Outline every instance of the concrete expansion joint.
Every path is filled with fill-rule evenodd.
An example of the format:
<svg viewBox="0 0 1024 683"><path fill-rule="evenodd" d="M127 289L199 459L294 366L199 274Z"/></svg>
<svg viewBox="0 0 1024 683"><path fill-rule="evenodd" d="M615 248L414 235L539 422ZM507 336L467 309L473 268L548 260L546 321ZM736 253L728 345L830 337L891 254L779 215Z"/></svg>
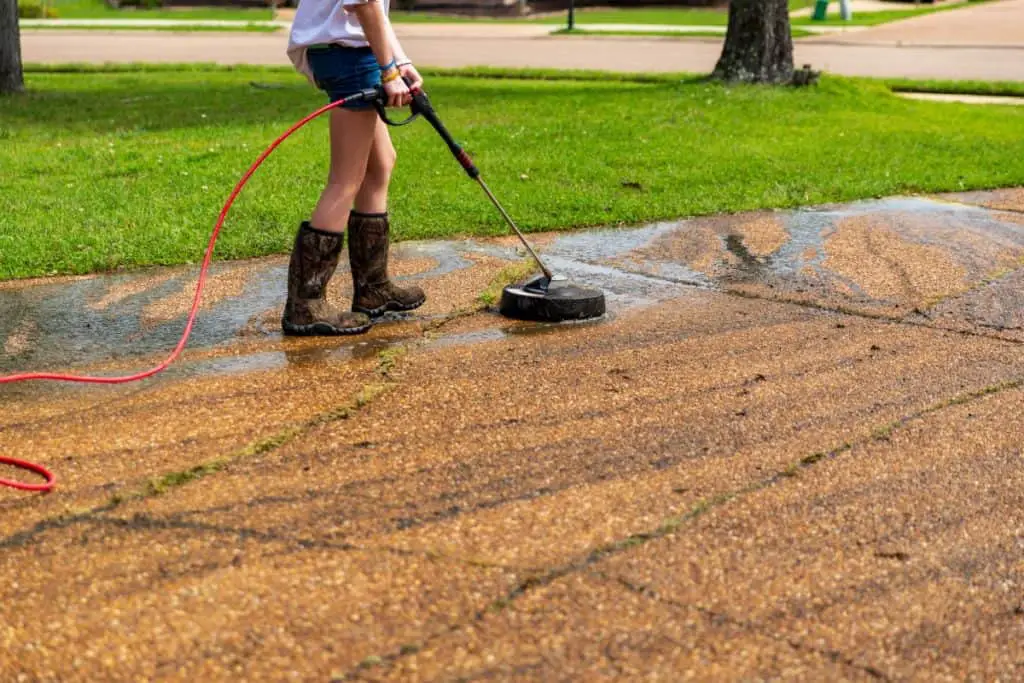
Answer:
<svg viewBox="0 0 1024 683"><path fill-rule="evenodd" d="M840 305L826 305L818 302L795 300L782 297L769 297L750 292L731 289L724 289L722 293L743 299L790 305L823 312L839 314L861 319L952 334L965 337L990 340L1014 346L1024 346L1024 341L1005 337L1000 335L947 327L908 320L904 317L895 317L881 313L864 311ZM999 331L1009 331L1018 328L1010 327L998 327L980 324L978 326ZM912 314L921 315L927 318L927 312L920 309L913 309Z"/></svg>
<svg viewBox="0 0 1024 683"><path fill-rule="evenodd" d="M163 518L136 512L130 519L105 516L95 516L92 521L100 521L129 530L173 529L222 534L263 543L277 543L287 546L294 546L304 550L330 550L344 552L361 552L369 554L383 554L448 561L474 567L524 571L520 568L499 563L492 563L481 560L468 560L431 550L419 550L393 546L363 545L346 541L333 541L328 539L306 538L253 528L228 526L189 521L172 516Z"/></svg>
<svg viewBox="0 0 1024 683"><path fill-rule="evenodd" d="M999 326L990 324L982 323L978 323L979 326L987 329L991 329L1000 332L1017 331L1024 330L1024 326L1017 325L1013 326ZM1016 340L1006 340L1009 341L1013 341L1016 343L1023 343L1021 342L1016 342Z"/></svg>
<svg viewBox="0 0 1024 683"><path fill-rule="evenodd" d="M82 511L68 510L55 516L41 520L28 529L16 532L0 540L0 549L22 547L48 531L54 529L63 529L84 522L99 519L102 514L111 510L115 507L109 503Z"/></svg>
<svg viewBox="0 0 1024 683"><path fill-rule="evenodd" d="M478 559L468 559L431 550L420 550L391 546L362 545L345 541L297 537L262 529L229 526L192 521L180 518L180 514L167 517L160 517L138 512L129 517L117 517L106 514L114 510L109 504L91 510L40 522L31 529L0 540L0 549L22 547L35 540L42 534L52 529L63 529L76 525L89 525L93 527L113 527L123 531L176 530L235 537L242 541L284 546L279 553L260 553L261 557L289 554L293 550L323 550L339 552L357 552L441 560L474 568L497 569L519 573L530 573L538 570ZM210 572L241 561L241 554L228 561L210 564L207 568Z"/></svg>
<svg viewBox="0 0 1024 683"><path fill-rule="evenodd" d="M813 653L826 657L831 661L859 671L877 680L889 681L892 679L877 667L859 662L838 650L822 648L807 644L793 637L777 632L767 625L733 616L728 613L706 607L697 603L685 603L666 597L650 586L637 584L621 576L615 576L599 571L591 571L591 575L649 599L659 604L682 610L691 610L703 616L711 626L726 624L739 628L752 634L763 636L787 645L797 651Z"/></svg>

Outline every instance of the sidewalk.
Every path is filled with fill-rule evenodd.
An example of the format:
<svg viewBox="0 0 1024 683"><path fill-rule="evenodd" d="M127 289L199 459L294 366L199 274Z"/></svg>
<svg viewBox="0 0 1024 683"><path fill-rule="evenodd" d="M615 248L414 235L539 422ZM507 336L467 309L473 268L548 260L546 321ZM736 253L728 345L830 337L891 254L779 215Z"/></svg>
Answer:
<svg viewBox="0 0 1024 683"><path fill-rule="evenodd" d="M927 5L916 5L911 2L894 2L890 0L849 0L849 5L854 17L863 14L869 14L879 12L892 12L905 11L910 12L919 8L933 8L938 6L959 5L967 6L964 0L940 0ZM791 12L790 17L805 17L812 16L815 10L814 6L809 6ZM828 16L834 17L839 15L840 0L830 0L828 8Z"/></svg>
<svg viewBox="0 0 1024 683"><path fill-rule="evenodd" d="M395 274L424 284L429 306L353 339L284 339L277 333L286 257L218 264L192 346L181 363L150 383L120 388L0 386L0 454L34 458L57 470L60 488L47 497L0 491L0 596L0 679L57 680L626 680L678 678L844 680L1011 678L1020 668L1024 415L1024 189L931 198L898 198L792 211L719 216L626 229L539 236L537 242L554 269L606 291L611 316L595 323L551 327L517 323L480 309L478 294L504 266L520 258L513 239L404 243L395 250ZM0 285L2 369L66 365L112 372L147 364L136 348L155 350L178 334L195 272L187 268Z"/></svg>
<svg viewBox="0 0 1024 683"><path fill-rule="evenodd" d="M989 48L1011 48L1024 49L1024 0L995 0L990 2L978 3L960 9L938 12L879 26L856 34L824 37L811 37L803 40L810 42L825 41L866 45L940 46L948 49L971 46ZM1017 59L1008 54L1004 59Z"/></svg>

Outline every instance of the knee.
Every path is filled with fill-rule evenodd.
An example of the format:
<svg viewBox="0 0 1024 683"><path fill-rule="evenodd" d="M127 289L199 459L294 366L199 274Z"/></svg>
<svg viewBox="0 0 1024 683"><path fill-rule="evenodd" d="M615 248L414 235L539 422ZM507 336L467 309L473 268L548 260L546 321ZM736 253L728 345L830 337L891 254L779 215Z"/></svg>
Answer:
<svg viewBox="0 0 1024 683"><path fill-rule="evenodd" d="M368 165L366 174L368 181L388 183L397 160L397 153L392 145L388 145L386 149L374 154Z"/></svg>
<svg viewBox="0 0 1024 683"><path fill-rule="evenodd" d="M364 177L367 169L355 167L339 168L332 164L327 179L326 193L340 196L353 195L358 192L364 181Z"/></svg>
<svg viewBox="0 0 1024 683"><path fill-rule="evenodd" d="M335 201L348 202L354 198L363 184L363 177L361 176L354 178L342 178L331 176L328 181L322 195L329 197Z"/></svg>

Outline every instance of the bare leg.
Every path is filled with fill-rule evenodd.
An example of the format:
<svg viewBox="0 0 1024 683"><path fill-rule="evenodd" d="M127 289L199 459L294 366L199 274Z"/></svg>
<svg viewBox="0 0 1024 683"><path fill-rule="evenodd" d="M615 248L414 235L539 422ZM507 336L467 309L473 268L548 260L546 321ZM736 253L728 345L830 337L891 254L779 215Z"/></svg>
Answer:
<svg viewBox="0 0 1024 683"><path fill-rule="evenodd" d="M350 210L364 182L371 150L376 144L375 127L378 121L376 111L356 111L336 109L330 113L330 136L331 156L328 180L310 220L311 225L320 230L330 232L343 232L347 225Z"/></svg>
<svg viewBox="0 0 1024 683"><path fill-rule="evenodd" d="M362 313L342 311L328 301L326 294L328 284L338 265L352 205L366 175L367 164L374 141L377 116L374 111L349 111L336 109L331 112L330 127L331 162L328 180L309 222L304 222L297 233L288 272L288 297L282 319L283 332L292 335L324 335L355 334L367 331L371 325L369 317Z"/></svg>
<svg viewBox="0 0 1024 683"><path fill-rule="evenodd" d="M355 198L355 210L361 213L385 213L388 209L388 188L397 156L388 131L387 125L378 119L362 183Z"/></svg>
<svg viewBox="0 0 1024 683"><path fill-rule="evenodd" d="M414 285L400 287L391 282L388 275L388 260L390 224L388 214L388 188L396 157L386 125L378 122L363 181L355 200L355 210L350 221L349 238L349 253L354 286L353 309L375 317L389 311L408 311L418 307L425 302L424 290Z"/></svg>

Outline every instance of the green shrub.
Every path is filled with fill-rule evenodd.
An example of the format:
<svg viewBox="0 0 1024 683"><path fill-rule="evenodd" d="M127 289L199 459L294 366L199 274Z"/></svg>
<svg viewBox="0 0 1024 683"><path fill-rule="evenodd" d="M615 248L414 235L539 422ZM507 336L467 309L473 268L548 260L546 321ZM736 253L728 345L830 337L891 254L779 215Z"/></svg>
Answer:
<svg viewBox="0 0 1024 683"><path fill-rule="evenodd" d="M18 16L22 19L57 18L58 14L56 8L50 7L44 7L41 2L33 0L19 0L18 5Z"/></svg>

